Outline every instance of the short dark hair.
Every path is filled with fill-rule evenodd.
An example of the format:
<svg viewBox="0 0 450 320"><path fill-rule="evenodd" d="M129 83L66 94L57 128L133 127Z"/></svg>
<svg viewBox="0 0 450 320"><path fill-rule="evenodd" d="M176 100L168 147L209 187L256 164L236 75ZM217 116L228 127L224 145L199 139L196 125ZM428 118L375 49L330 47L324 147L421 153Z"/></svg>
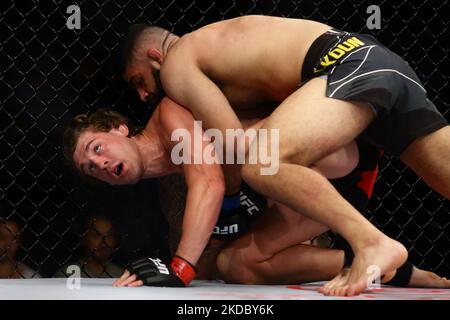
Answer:
<svg viewBox="0 0 450 320"><path fill-rule="evenodd" d="M152 29L162 29L150 24L134 24L129 27L127 33L123 37L119 45L117 50L116 61L116 66L118 73L119 77L122 77L127 67L132 60L134 56L135 51L137 48L138 41L141 37L144 31Z"/></svg>
<svg viewBox="0 0 450 320"><path fill-rule="evenodd" d="M122 124L126 125L129 130L129 136L133 136L142 131L142 128L134 124L127 118L119 113L107 108L99 108L90 115L84 114L77 115L69 122L64 131L63 138L63 152L64 156L69 163L71 165L76 169L73 157L80 135L87 130L91 130L95 132L109 132L112 128L117 128Z"/></svg>

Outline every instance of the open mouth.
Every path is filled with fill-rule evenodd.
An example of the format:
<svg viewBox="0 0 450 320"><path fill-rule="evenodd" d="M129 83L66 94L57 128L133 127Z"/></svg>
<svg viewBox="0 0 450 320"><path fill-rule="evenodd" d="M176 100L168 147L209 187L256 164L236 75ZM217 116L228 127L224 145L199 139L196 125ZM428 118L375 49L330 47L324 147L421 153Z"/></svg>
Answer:
<svg viewBox="0 0 450 320"><path fill-rule="evenodd" d="M114 173L116 176L120 176L121 172L122 174L123 167L123 163L120 163L115 169Z"/></svg>

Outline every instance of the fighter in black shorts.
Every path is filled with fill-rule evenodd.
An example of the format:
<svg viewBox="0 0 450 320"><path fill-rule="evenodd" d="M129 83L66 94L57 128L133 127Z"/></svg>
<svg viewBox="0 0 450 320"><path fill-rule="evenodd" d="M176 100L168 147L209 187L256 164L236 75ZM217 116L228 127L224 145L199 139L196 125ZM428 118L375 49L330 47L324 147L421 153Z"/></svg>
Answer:
<svg viewBox="0 0 450 320"><path fill-rule="evenodd" d="M124 42L121 75L136 89L143 101L150 99L164 90L167 96L191 111L195 118L202 121L204 127L218 129L225 135L228 129L242 129L238 113L250 109L269 109L270 113L260 128L268 131L279 130L279 170L273 175L260 174L266 166L261 159L255 163L247 162L241 166L232 164L224 166L227 194L238 192L242 179L257 191L330 228L341 235L350 243L355 255L350 271L343 282L337 278L319 290L325 294L350 296L360 294L374 277L366 271L375 264L384 274L397 269L407 260L407 250L399 242L384 235L368 221L336 191L326 178L310 169L313 164L359 137L395 154L427 183L446 198L450 197L450 127L426 97L423 87L407 64L371 37L341 32L323 23L309 20L264 16L243 16L206 25L180 37L164 29L146 25L133 25ZM182 254L188 261L190 256L198 256L204 244L194 241L195 230L190 230L192 235L180 245L193 241ZM303 78L299 79L300 70L304 71ZM271 148L262 147L267 152Z"/></svg>
<svg viewBox="0 0 450 320"><path fill-rule="evenodd" d="M362 138L398 156L416 139L448 125L447 121L427 97L425 89L420 80L406 61L380 43L370 35L361 35L332 29L319 36L312 44L305 58L302 73L302 81L305 82L314 77L326 75L327 79L326 96L331 98L367 102L376 114L376 120L361 134Z"/></svg>
<svg viewBox="0 0 450 320"><path fill-rule="evenodd" d="M351 248L343 238L333 234L334 241L322 245L315 237L328 236L327 228L319 225L284 206L262 196L244 184L240 195L241 209L230 214L223 210L220 216L211 241L197 264L198 274L197 279L208 280L222 279L228 283L247 284L296 284L304 282L328 280L336 275L344 267L349 267L353 258ZM379 159L383 151L357 139L359 161L356 167L344 177L330 180L337 189L361 214L368 215L367 208L377 175ZM184 198L186 190L182 177L171 177L161 180L161 191L163 211L170 225L169 246L175 251L180 237ZM450 282L432 273L413 266L410 262L406 262L399 269L384 276L381 280L383 284L407 287L450 287ZM175 202L168 199L178 199Z"/></svg>
<svg viewBox="0 0 450 320"><path fill-rule="evenodd" d="M249 216L256 216L249 231L230 243L219 255L217 263L224 279L233 282L251 283L262 282L285 283L328 279L337 274L342 267L344 259L344 251L319 248L301 243L325 232L328 228L270 199L265 211L265 198L255 195L254 191L244 186L242 197L225 199L218 188L204 188L206 180L214 174L221 176L220 165L205 165L202 175L192 179L192 172L172 163L167 155L171 153L168 125L172 123L177 128L189 128L193 118L187 110L168 99L164 99L144 129L140 131L122 116L110 110L98 110L90 115L78 115L66 129L64 139L66 157L82 175L112 184L130 184L149 177L170 175L176 173L183 174L186 179L186 190L181 196L174 197L170 190L175 184L161 194L166 196L163 205L180 205L180 209L170 213L168 218L170 227L178 226L180 235L190 213L200 214L208 210L217 210L210 203L213 198L216 202L218 214L222 203L221 217L215 229L220 237L228 231L245 231ZM379 151L362 143L351 143L317 162L311 168L330 178L340 192L356 206L364 210L375 179L374 169L379 157ZM157 258L148 258L132 262L115 285L120 286L156 285L167 286L183 286L196 277L195 267L176 256L178 242L173 246L175 257L171 263L164 264ZM196 263L200 277L203 273L201 266L206 265L207 270L216 265L217 250L208 250L201 262ZM427 277L414 285L444 286L446 282L441 280L432 282ZM217 220L211 221L211 232ZM202 168L191 168L197 173ZM233 267L244 272L233 272ZM202 192L193 192L200 186ZM237 206L232 208L236 198ZM351 254L347 254L347 260L351 258Z"/></svg>

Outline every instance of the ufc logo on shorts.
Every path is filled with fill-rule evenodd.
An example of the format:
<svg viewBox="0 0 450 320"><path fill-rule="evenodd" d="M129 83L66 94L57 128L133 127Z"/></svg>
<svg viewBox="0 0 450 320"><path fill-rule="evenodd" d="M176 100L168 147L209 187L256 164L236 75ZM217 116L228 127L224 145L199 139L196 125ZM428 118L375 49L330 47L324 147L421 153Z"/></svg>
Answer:
<svg viewBox="0 0 450 320"><path fill-rule="evenodd" d="M217 225L214 229L214 234L218 234L225 235L234 234L238 233L238 224L232 224L234 225L225 226L221 228L218 226Z"/></svg>
<svg viewBox="0 0 450 320"><path fill-rule="evenodd" d="M253 215L260 212L259 208L252 202L250 198L241 191L240 194L240 201L241 205L247 207L247 209L246 210L249 215Z"/></svg>
<svg viewBox="0 0 450 320"><path fill-rule="evenodd" d="M169 271L166 266L166 265L162 263L160 259L155 259L149 258L156 266L157 267L159 272L165 274L169 275Z"/></svg>

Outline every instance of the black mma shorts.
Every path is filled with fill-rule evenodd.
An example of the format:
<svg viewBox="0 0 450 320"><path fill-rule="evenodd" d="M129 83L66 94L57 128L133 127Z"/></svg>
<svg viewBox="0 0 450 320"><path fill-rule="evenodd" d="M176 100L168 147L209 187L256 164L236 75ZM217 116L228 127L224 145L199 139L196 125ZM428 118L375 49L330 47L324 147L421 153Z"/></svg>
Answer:
<svg viewBox="0 0 450 320"><path fill-rule="evenodd" d="M427 97L425 88L407 62L384 46L371 36L350 33L332 29L318 37L313 43L307 53L302 70L302 83L319 76L327 76L326 96L330 98L345 100L365 102L371 106L376 115L375 119L366 130L362 133L361 138L397 156L401 154L415 139L433 132L447 125L447 121Z"/></svg>

